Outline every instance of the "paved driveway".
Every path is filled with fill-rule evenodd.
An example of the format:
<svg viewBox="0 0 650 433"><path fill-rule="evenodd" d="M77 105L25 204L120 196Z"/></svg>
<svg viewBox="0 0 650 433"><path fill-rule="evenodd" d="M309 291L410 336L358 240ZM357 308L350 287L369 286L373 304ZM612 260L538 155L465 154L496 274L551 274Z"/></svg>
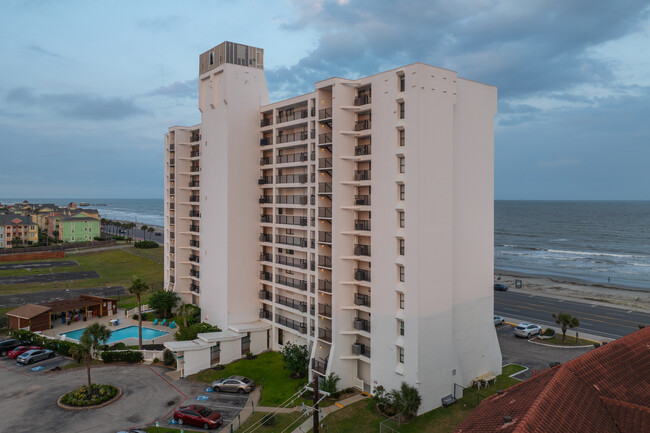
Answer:
<svg viewBox="0 0 650 433"><path fill-rule="evenodd" d="M2 426L12 426L12 431L17 433L38 431L63 432L115 432L121 429L149 425L159 421L161 426L167 426L177 405L200 404L211 406L223 414L225 425L236 416L246 403L247 397L234 394L205 393L205 384L192 383L187 380L173 381L165 376L166 368L142 365L124 366L97 366L92 369L92 383L109 383L121 388L124 394L118 401L104 408L85 411L66 411L56 406L56 400L67 391L87 383L85 368L49 372L50 367L71 362L60 355L50 360L29 366L17 366L15 360L0 357L0 400L2 404ZM40 365L46 367L43 371L32 372L31 368ZM208 395L206 402L194 400L200 395Z"/></svg>
<svg viewBox="0 0 650 433"><path fill-rule="evenodd" d="M542 346L537 344L529 343L525 338L521 338L514 336L514 328L509 325L497 326L497 334L502 354L503 364L514 363L526 366L530 369L517 377L523 379L531 377L533 370L548 369L550 362L566 362L593 349L593 347L587 348L559 348Z"/></svg>

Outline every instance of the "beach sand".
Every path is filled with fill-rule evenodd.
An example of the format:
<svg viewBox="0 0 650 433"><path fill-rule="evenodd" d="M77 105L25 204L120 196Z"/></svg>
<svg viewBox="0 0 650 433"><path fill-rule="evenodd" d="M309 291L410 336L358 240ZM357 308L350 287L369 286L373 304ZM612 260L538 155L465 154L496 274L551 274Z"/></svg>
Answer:
<svg viewBox="0 0 650 433"><path fill-rule="evenodd" d="M495 282L508 285L511 290L521 291L526 293L547 295L613 304L645 312L650 312L650 291L637 290L580 281L569 281L560 277L552 277L517 275L511 272L495 270ZM522 289L514 287L516 278L522 281Z"/></svg>

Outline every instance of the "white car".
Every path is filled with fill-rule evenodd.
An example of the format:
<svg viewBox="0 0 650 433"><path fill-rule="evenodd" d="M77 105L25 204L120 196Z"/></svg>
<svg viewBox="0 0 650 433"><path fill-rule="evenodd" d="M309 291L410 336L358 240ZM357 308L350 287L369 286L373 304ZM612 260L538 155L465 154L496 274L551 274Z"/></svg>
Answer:
<svg viewBox="0 0 650 433"><path fill-rule="evenodd" d="M494 315L494 324L495 326L502 325L506 322L505 321L503 317L496 315Z"/></svg>
<svg viewBox="0 0 650 433"><path fill-rule="evenodd" d="M521 337L530 338L531 336L541 334L542 328L538 325L531 324L526 322L523 322L516 326L514 331L516 336Z"/></svg>

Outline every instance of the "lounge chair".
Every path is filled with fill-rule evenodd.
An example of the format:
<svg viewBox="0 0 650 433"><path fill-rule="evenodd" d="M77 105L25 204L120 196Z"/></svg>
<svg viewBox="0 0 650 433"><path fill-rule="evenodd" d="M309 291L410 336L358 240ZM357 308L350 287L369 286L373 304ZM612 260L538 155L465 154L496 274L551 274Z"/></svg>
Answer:
<svg viewBox="0 0 650 433"><path fill-rule="evenodd" d="M165 326L166 322L166 319L163 319L163 321L161 323L162 326Z"/></svg>
<svg viewBox="0 0 650 433"><path fill-rule="evenodd" d="M154 318L153 325L157 325L158 323L158 319L156 318L155 320Z"/></svg>
<svg viewBox="0 0 650 433"><path fill-rule="evenodd" d="M175 329L176 325L174 321L173 321L169 324L169 328L173 329L174 327Z"/></svg>

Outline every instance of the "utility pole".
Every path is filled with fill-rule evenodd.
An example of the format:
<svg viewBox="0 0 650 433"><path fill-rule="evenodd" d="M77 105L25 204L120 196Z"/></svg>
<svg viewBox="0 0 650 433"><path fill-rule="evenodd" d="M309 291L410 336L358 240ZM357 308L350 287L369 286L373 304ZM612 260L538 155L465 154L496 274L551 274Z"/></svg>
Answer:
<svg viewBox="0 0 650 433"><path fill-rule="evenodd" d="M313 394L313 433L319 433L319 408L318 404L319 396L319 389L318 385L319 385L318 375L315 375L314 381Z"/></svg>

